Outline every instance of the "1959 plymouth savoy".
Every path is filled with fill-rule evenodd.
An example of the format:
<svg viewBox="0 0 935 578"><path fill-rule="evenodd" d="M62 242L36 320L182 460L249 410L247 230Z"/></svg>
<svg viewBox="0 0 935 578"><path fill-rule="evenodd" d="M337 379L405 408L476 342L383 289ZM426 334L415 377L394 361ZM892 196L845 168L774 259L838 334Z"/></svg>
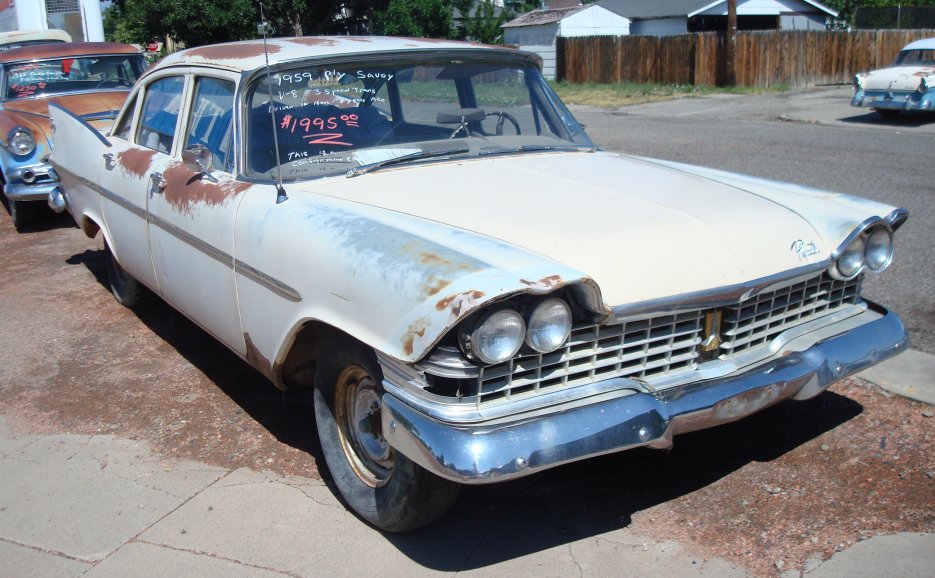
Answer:
<svg viewBox="0 0 935 578"><path fill-rule="evenodd" d="M56 140L74 145L56 147L52 159L63 181L48 202L69 212L88 236L103 235L111 288L119 302L133 307L148 290L158 294L282 388L313 388L317 427L328 468L347 505L381 530L401 531L427 524L447 510L461 485L505 481L580 459L641 446L668 448L677 434L734 421L783 400L813 398L831 383L904 350L908 338L898 317L861 297L861 280L886 268L893 258L893 234L907 219L907 211L867 200L695 167L598 151L541 76L538 56L502 48L445 41L362 37L306 37L199 47L170 55L142 77L106 137L63 108L52 105Z"/></svg>
<svg viewBox="0 0 935 578"><path fill-rule="evenodd" d="M895 118L903 111L919 110L924 111L935 111L935 37L913 42L905 46L899 53L895 61L890 67L856 75L853 83L854 93L851 105L857 107L869 107L885 118Z"/></svg>

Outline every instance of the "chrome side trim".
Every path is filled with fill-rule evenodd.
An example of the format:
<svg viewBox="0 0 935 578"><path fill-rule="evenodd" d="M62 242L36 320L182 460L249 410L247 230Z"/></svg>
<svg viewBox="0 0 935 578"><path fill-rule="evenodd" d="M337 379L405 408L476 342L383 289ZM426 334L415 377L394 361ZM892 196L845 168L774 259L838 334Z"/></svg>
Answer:
<svg viewBox="0 0 935 578"><path fill-rule="evenodd" d="M85 185L136 216L156 226L234 271L257 283L283 298L293 302L300 302L303 298L299 292L290 286L241 261L194 236L182 229L154 215L148 213L144 208L137 206L126 199L84 178L75 176L79 180Z"/></svg>
<svg viewBox="0 0 935 578"><path fill-rule="evenodd" d="M807 341L807 348L796 348L753 369L721 379L702 381L661 393L627 390L551 407L547 412L518 414L502 420L470 424L445 423L415 408L398 394L401 389L389 387L383 398L383 435L394 448L436 475L465 484L493 483L526 476L565 463L642 446L669 448L675 435L735 421L786 399L808 399L824 391L831 384L905 350L909 341L903 325L897 316L879 308L861 313L863 324L847 332Z"/></svg>

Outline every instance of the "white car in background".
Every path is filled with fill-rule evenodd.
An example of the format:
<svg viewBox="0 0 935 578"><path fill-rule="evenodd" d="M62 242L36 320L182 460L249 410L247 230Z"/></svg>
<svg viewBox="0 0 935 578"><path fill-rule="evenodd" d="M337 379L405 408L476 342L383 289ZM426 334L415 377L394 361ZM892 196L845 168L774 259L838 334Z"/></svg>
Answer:
<svg viewBox="0 0 935 578"><path fill-rule="evenodd" d="M904 350L908 338L898 317L860 295L863 278L887 268L893 258L893 234L909 216L905 210L864 199L701 168L599 151L543 78L538 56L505 48L438 40L365 37L302 37L198 47L167 56L139 80L109 133L102 135L63 107L52 105L56 143L52 159L63 182L49 203L68 212L89 236L102 235L112 291L120 302L134 307L148 288L190 318L281 388L314 388L316 422L325 460L342 498L359 515L382 530L401 531L427 524L450 508L461 484L484 484L517 478L573 461L641 446L670 448L674 435L737 420L781 401L815 397L830 384Z"/></svg>
<svg viewBox="0 0 935 578"><path fill-rule="evenodd" d="M894 63L890 67L856 75L854 81L854 94L851 105L857 107L869 107L885 118L894 118L904 111L935 111L935 37L913 42L905 46L899 53Z"/></svg>

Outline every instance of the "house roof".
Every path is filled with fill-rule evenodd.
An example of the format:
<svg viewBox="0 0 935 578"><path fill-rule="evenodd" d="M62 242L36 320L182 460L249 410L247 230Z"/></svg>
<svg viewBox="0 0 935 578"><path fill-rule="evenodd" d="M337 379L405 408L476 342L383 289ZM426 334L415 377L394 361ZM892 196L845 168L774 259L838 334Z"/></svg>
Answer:
<svg viewBox="0 0 935 578"><path fill-rule="evenodd" d="M638 20L662 18L691 17L716 6L726 3L726 0L602 0L597 4L602 7L632 20ZM799 0L830 16L838 16L837 12L813 0Z"/></svg>
<svg viewBox="0 0 935 578"><path fill-rule="evenodd" d="M567 8L536 10L524 14L502 25L502 28L544 25L558 22L571 15L591 7L593 5L581 5Z"/></svg>

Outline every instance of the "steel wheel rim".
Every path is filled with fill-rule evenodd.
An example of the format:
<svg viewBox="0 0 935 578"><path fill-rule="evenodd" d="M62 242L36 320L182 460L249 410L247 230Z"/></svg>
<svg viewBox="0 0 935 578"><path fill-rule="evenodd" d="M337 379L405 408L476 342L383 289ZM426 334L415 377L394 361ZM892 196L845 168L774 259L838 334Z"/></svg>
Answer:
<svg viewBox="0 0 935 578"><path fill-rule="evenodd" d="M358 366L349 366L342 371L336 384L335 399L335 418L342 449L348 462L358 478L370 487L379 487L387 483L392 473L395 456L393 449L382 436L382 388L374 381L366 370Z"/></svg>

